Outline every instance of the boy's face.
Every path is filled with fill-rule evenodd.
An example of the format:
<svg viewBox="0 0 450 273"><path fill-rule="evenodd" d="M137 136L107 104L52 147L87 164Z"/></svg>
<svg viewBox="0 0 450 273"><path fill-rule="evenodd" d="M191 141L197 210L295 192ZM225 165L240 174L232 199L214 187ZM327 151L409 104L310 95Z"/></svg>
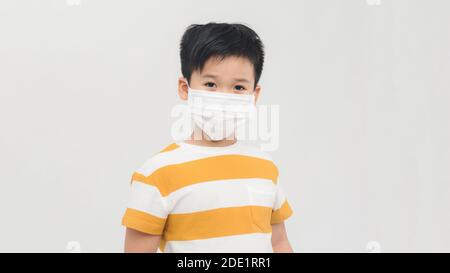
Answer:
<svg viewBox="0 0 450 273"><path fill-rule="evenodd" d="M197 70L192 73L190 83L190 88L203 90L238 94L254 94L256 102L258 98L261 87L258 85L254 86L255 79L254 74L253 65L247 58L232 56L230 56L220 60L213 58L208 59L205 64L202 71ZM187 79L180 77L178 81L178 91L179 95L182 100L187 100L188 94L188 90Z"/></svg>

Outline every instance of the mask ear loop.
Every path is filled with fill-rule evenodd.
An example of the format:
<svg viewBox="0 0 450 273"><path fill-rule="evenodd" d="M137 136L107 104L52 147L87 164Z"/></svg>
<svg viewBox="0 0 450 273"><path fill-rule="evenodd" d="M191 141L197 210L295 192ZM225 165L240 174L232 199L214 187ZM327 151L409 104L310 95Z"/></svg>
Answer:
<svg viewBox="0 0 450 273"><path fill-rule="evenodd" d="M192 89L189 84L188 80L186 78L185 82L188 88L189 89L187 90Z"/></svg>
<svg viewBox="0 0 450 273"><path fill-rule="evenodd" d="M191 88L189 84L187 79L185 77L185 82L188 88L187 94L189 99L189 94L190 92L189 91Z"/></svg>

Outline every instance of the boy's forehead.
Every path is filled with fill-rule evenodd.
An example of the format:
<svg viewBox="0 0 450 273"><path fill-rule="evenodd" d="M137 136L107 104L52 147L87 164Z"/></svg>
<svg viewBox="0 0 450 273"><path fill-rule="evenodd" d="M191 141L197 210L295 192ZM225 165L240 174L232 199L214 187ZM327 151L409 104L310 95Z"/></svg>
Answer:
<svg viewBox="0 0 450 273"><path fill-rule="evenodd" d="M202 70L199 74L202 77L209 77L213 76L217 78L244 78L250 81L254 81L254 70L253 65L247 58L234 56L229 56L222 59L217 58L213 57L209 58L205 63Z"/></svg>

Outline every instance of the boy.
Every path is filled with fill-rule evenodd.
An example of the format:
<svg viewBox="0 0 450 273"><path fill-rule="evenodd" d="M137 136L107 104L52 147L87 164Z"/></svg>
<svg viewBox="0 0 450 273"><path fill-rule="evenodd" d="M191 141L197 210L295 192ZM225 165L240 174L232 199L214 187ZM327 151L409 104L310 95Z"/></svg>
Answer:
<svg viewBox="0 0 450 273"><path fill-rule="evenodd" d="M245 145L236 140L235 129L237 117L229 118L228 114L245 113L254 106L261 89L258 83L262 70L264 58L263 44L256 33L242 24L209 23L204 25L191 25L182 36L180 51L182 74L178 81L178 94L181 99L189 102L196 123L190 138L170 145L148 160L132 177L131 199L122 220L123 225L127 227L125 239L125 252L156 252L158 248L163 252L292 252L283 221L292 215L292 211L277 181L278 169L267 154L255 148ZM229 105L236 103L243 107L238 110L232 107L222 116L206 116L205 111L211 106L211 101ZM205 105L195 106L194 98L202 98ZM221 122L226 122L227 126L222 126Z"/></svg>

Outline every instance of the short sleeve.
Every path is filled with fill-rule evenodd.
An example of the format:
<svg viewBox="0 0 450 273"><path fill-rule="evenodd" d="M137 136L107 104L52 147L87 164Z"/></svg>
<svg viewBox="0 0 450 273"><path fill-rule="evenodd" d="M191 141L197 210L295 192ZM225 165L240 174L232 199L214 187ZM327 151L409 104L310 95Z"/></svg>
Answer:
<svg viewBox="0 0 450 273"><path fill-rule="evenodd" d="M139 173L135 173L132 178L130 199L122 219L122 225L135 230L148 234L161 235L164 229L167 217L169 213L167 209L166 199L162 195L157 183L155 183L155 178L147 177Z"/></svg>
<svg viewBox="0 0 450 273"><path fill-rule="evenodd" d="M293 211L288 202L281 186L280 186L278 182L275 187L276 189L276 195L271 217L271 224L277 224L282 222L288 218L293 214Z"/></svg>

